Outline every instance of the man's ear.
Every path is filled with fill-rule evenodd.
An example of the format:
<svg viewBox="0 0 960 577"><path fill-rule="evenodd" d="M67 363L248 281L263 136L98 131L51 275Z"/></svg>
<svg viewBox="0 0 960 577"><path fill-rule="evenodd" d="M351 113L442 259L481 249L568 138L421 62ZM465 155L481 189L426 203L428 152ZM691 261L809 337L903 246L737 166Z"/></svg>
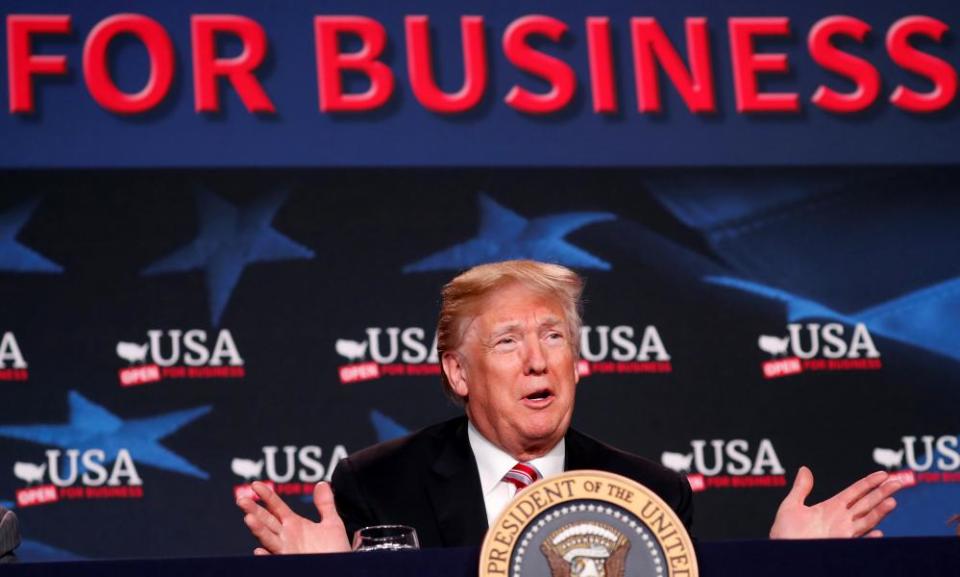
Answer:
<svg viewBox="0 0 960 577"><path fill-rule="evenodd" d="M461 355L454 351L447 351L443 355L441 360L444 372L452 389L457 396L464 398L468 396L469 392L468 382L464 360Z"/></svg>

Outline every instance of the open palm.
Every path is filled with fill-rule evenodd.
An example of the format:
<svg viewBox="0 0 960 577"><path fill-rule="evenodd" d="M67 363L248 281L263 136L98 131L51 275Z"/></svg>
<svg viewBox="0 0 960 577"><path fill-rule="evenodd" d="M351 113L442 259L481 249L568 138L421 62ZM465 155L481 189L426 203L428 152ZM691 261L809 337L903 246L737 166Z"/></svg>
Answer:
<svg viewBox="0 0 960 577"><path fill-rule="evenodd" d="M812 473L807 467L801 467L791 490L779 507L770 535L774 539L802 539L868 537L881 537L882 532L874 528L897 505L892 495L903 486L899 481L891 480L886 472L878 471L861 479L826 501L810 506L804 504L812 489L814 481Z"/></svg>
<svg viewBox="0 0 960 577"><path fill-rule="evenodd" d="M237 501L238 506L246 513L244 520L250 530L262 545L254 550L256 555L344 552L350 549L344 525L335 508L332 491L328 483L318 483L314 489L314 503L320 515L320 522L314 522L293 512L268 485L255 481L251 487L263 503L262 507L249 498L242 498Z"/></svg>

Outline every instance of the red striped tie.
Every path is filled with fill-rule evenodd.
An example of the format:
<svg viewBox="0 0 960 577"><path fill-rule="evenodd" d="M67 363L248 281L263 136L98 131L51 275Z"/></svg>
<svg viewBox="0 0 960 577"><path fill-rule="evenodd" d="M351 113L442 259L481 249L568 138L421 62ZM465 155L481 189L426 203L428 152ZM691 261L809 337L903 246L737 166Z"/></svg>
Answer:
<svg viewBox="0 0 960 577"><path fill-rule="evenodd" d="M542 478L542 474L531 464L518 462L504 477L503 481L513 484L517 489L517 493Z"/></svg>

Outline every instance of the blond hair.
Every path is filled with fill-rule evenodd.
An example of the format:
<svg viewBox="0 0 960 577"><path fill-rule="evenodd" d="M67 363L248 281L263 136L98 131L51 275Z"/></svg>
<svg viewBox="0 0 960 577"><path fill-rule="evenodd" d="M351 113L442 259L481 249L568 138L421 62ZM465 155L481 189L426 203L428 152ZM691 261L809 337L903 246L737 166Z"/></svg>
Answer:
<svg viewBox="0 0 960 577"><path fill-rule="evenodd" d="M437 352L441 360L446 352L454 351L461 345L469 321L480 313L479 309L486 296L507 285L519 282L536 291L555 297L561 303L569 333L569 340L575 356L579 354L581 318L581 297L584 285L583 279L575 272L565 266L528 260L511 260L476 266L457 276L443 287L441 308L437 328ZM441 363L441 380L445 393L452 399L462 405L463 400L454 392Z"/></svg>

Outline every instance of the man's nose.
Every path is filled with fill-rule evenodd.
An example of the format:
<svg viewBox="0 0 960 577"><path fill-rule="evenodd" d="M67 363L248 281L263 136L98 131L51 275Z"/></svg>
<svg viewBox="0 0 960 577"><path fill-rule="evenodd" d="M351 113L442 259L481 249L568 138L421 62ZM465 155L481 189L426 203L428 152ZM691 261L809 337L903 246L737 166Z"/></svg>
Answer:
<svg viewBox="0 0 960 577"><path fill-rule="evenodd" d="M526 351L525 368L525 374L530 375L537 375L547 373L547 363L543 348L543 344L539 338L528 339L527 347L525 347Z"/></svg>

